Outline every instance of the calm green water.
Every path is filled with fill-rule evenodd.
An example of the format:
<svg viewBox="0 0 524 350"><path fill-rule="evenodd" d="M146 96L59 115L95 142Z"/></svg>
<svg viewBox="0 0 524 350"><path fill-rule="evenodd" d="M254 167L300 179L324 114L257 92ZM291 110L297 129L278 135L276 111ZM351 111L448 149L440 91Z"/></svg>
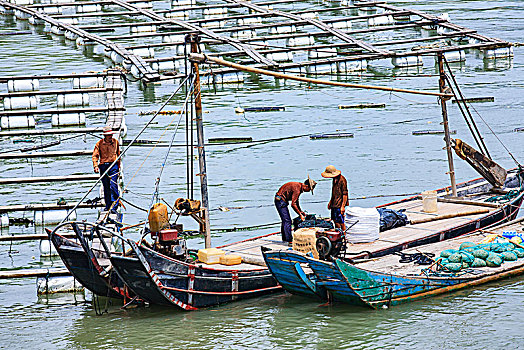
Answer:
<svg viewBox="0 0 524 350"><path fill-rule="evenodd" d="M34 279L0 280L0 348L72 348L85 349L112 348L221 349L268 348L285 349L392 348L459 349L470 347L486 349L523 347L520 322L524 315L524 279L518 278L385 310L375 311L343 305L323 306L319 302L285 294L280 294L190 313L154 307L123 311L109 304L107 315L96 316L91 304L85 303L82 295L65 295L38 299ZM300 138L250 147L228 146L207 147L207 155L211 206L247 207L226 212L212 210L213 227L247 226L277 222L278 216L272 205L272 196L283 182L311 177L319 181L314 197L303 195L302 205L307 211L327 215L326 203L330 192L330 183L319 176L328 163L338 166L349 180L351 197L419 192L448 184L442 136L411 136L413 130L440 129L440 108L433 98L334 88L321 88L263 78L249 77L245 84L206 91L203 96L206 137L249 136L262 139L321 132L347 131L355 133L354 139L316 141ZM467 54L467 64L453 66L466 96L495 96L495 102L473 105L518 159L524 160L523 133L512 132L514 128L523 126L524 49L515 47L515 59L486 63L473 52ZM70 43L38 33L32 35L0 36L0 75L63 73L105 69L109 63L100 57L84 54ZM448 12L453 22L477 30L482 34L516 42L523 42L524 3L520 1L427 0L390 2L437 14ZM149 148L133 148L124 160L127 199L143 207L147 207L165 149L155 149L148 158ZM31 162L11 160L0 163L1 177L83 174L92 172L90 160L86 158L36 159ZM2 204L51 202L63 197L71 201L80 198L90 185L69 183L13 186L0 186ZM174 85L166 83L145 88L131 82L126 98L128 138L134 136L149 117L138 115L140 111L155 109L173 92ZM60 260L41 260L37 241L0 245L0 267L6 269L61 265ZM350 81L408 88L435 89L437 77L392 77L388 62L374 62L367 73L378 76L349 77ZM185 195L185 171L183 155L176 150L171 156L162 180L161 194L169 203ZM492 156L507 169L514 166L510 157L482 122L477 121ZM450 123L457 136L473 144L456 106L450 107ZM234 107L240 106L286 105L286 112L235 114ZM269 230L214 234L213 243L217 245L268 232ZM164 116L140 138L157 140L174 116ZM97 139L89 137L65 141L58 149L91 149ZM0 15L0 32L32 29L29 25ZM378 110L338 110L338 104L385 103L387 108ZM456 160L458 181L464 181L477 176L466 163ZM395 200L391 197L352 201L351 205L366 207ZM124 219L132 224L144 218L141 212L128 207ZM10 227L4 234L41 232L41 228ZM433 58L425 58L423 73L435 75ZM104 116L88 115L88 126L103 125ZM7 139L1 139L0 151L21 147ZM94 218L90 211L79 211L79 218ZM38 128L49 128L51 123L40 118ZM41 101L42 106L51 107L55 100L48 98ZM203 244L199 238L188 243L195 248ZM53 88L68 87L68 82L54 83ZM182 95L167 108L176 109ZM49 142L51 138L37 138L35 142ZM166 7L166 3L154 2L157 8ZM99 105L104 99L92 96ZM181 132L176 139L184 140Z"/></svg>

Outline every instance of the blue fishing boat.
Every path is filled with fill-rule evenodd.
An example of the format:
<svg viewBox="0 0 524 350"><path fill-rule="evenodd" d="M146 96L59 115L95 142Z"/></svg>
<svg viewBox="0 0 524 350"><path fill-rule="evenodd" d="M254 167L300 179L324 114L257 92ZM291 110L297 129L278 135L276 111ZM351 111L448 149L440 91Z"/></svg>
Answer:
<svg viewBox="0 0 524 350"><path fill-rule="evenodd" d="M486 209L482 212L470 211L470 215L418 223L399 227L380 233L379 239L373 242L353 244L347 243L345 249L337 258L350 264L365 259L380 257L421 245L443 241L477 231L512 220L516 217L523 200L524 195L522 173L514 171L509 174L503 189L506 193L511 193L513 197L498 204L485 201L491 198L502 198L490 190L494 188L484 179L476 179L457 185L458 195L462 197L468 196L468 201L454 200L447 201L446 197L449 192L449 188L442 188L437 191L437 195L444 202L439 202L439 211L444 212L466 213L476 206ZM345 287L344 279L332 260L315 259L312 255L292 250L263 250L263 255L269 269L280 285L289 293L319 298L327 300L331 297L337 299L337 288L341 289L340 293L354 294ZM378 206L399 210L409 208L408 218L413 222L422 216L422 200L417 196ZM357 299L353 299L357 304L362 303ZM330 293L326 293L328 285Z"/></svg>
<svg viewBox="0 0 524 350"><path fill-rule="evenodd" d="M496 248L510 254L507 260L497 266L484 264L462 267L457 271L447 269L445 264L440 265L444 258L435 258L435 262L430 267L407 263L395 255L391 255L354 265L339 259L334 259L334 266L343 277L343 288L332 289L327 285L327 290L337 300L353 304L363 304L373 308L388 307L494 281L524 274L524 246L519 244L507 243L514 247L505 248L503 243L481 244L488 234L501 235L506 231L520 232L520 236L524 234L524 217L512 222L493 228L488 232L480 232L460 238L419 247L419 249L405 252L414 254L422 252L427 255L433 254L437 255L450 249L456 252L459 247L466 245L472 251L478 247L494 250ZM486 252L487 256L500 254ZM511 249L515 249L516 253L511 253Z"/></svg>

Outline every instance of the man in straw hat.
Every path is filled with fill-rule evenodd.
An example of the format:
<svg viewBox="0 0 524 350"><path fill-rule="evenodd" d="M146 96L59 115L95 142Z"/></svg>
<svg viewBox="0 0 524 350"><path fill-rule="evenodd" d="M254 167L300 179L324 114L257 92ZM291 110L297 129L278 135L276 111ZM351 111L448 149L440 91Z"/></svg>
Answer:
<svg viewBox="0 0 524 350"><path fill-rule="evenodd" d="M104 174L109 168L109 173L102 177L102 181L104 193L105 211L111 210L115 211L118 205L119 193L117 180L120 166L120 159L115 165L110 168L111 164L115 161L120 154L119 144L117 140L112 137L114 133L111 127L103 127L103 139L99 140L95 145L92 157L94 172L97 173Z"/></svg>
<svg viewBox="0 0 524 350"><path fill-rule="evenodd" d="M299 200L299 196L304 192L311 192L313 195L313 191L316 185L316 182L308 177L309 178L303 182L305 183L295 182L289 182L281 186L275 196L275 205L282 222L281 227L282 240L286 242L292 242L292 222L288 208L290 202L293 209L300 217L303 222L305 219L305 214L300 207Z"/></svg>
<svg viewBox="0 0 524 350"><path fill-rule="evenodd" d="M349 205L349 201L347 181L343 175L341 175L341 171L336 169L333 165L329 165L321 175L322 177L327 178L333 178L332 187L332 193L331 198L328 204L328 207L331 211L331 218L335 224L335 227L341 229L345 232L345 224L344 220L345 212L345 207Z"/></svg>

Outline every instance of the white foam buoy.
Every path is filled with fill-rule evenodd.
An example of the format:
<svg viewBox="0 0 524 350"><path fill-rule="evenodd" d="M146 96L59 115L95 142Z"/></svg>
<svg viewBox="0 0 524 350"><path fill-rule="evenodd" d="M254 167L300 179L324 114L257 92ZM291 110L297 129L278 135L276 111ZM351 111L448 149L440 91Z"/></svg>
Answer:
<svg viewBox="0 0 524 350"><path fill-rule="evenodd" d="M295 25L292 25L288 26L283 26L271 27L270 30L270 34L283 34L292 33L296 32L296 27Z"/></svg>
<svg viewBox="0 0 524 350"><path fill-rule="evenodd" d="M72 78L72 88L75 89L96 88L100 88L104 87L104 78L102 77L80 77L76 78Z"/></svg>
<svg viewBox="0 0 524 350"><path fill-rule="evenodd" d="M47 15L55 15L62 14L62 7L56 6L51 6L49 7L43 7L41 8L41 12Z"/></svg>
<svg viewBox="0 0 524 350"><path fill-rule="evenodd" d="M387 15L385 16L381 16L370 18L368 18L368 26L382 26L389 25L394 23L394 19L391 15Z"/></svg>
<svg viewBox="0 0 524 350"><path fill-rule="evenodd" d="M262 18L260 17L251 17L249 18L243 18L237 19L237 24L238 26L242 26L254 24L259 24L262 22Z"/></svg>
<svg viewBox="0 0 524 350"><path fill-rule="evenodd" d="M312 50L308 51L308 57L311 59L331 57L337 56L337 50L334 46L333 48L324 48L316 50Z"/></svg>
<svg viewBox="0 0 524 350"><path fill-rule="evenodd" d="M142 48L132 49L131 51L134 55L139 56L143 58L154 58L155 54L154 48L150 47L145 47L147 48Z"/></svg>
<svg viewBox="0 0 524 350"><path fill-rule="evenodd" d="M349 29L353 26L352 25L351 21L346 20L344 21L333 22L329 24L332 28L337 29Z"/></svg>
<svg viewBox="0 0 524 350"><path fill-rule="evenodd" d="M9 217L7 213L3 213L1 214L0 215L0 228L5 228L9 227Z"/></svg>
<svg viewBox="0 0 524 350"><path fill-rule="evenodd" d="M62 114L53 114L51 119L52 121L52 126L54 127L72 125L85 125L86 121L86 117L85 113L64 113Z"/></svg>
<svg viewBox="0 0 524 350"><path fill-rule="evenodd" d="M294 37L286 39L286 46L290 47L303 46L310 46L315 44L315 41L313 36L308 36L304 37Z"/></svg>
<svg viewBox="0 0 524 350"><path fill-rule="evenodd" d="M9 1L16 4L17 5L30 5L34 4L34 0L11 0L13 1Z"/></svg>
<svg viewBox="0 0 524 350"><path fill-rule="evenodd" d="M233 32L231 35L234 38L252 38L257 36L257 33L255 29L251 29L249 30L242 30Z"/></svg>
<svg viewBox="0 0 524 350"><path fill-rule="evenodd" d="M139 77L140 79L140 72L137 66L136 65L132 65L130 71L133 76L134 77L138 79Z"/></svg>
<svg viewBox="0 0 524 350"><path fill-rule="evenodd" d="M61 21L63 23L69 24L76 25L79 23L78 19L73 17L74 18L62 18Z"/></svg>
<svg viewBox="0 0 524 350"><path fill-rule="evenodd" d="M35 126L35 121L34 116L4 116L0 118L0 123L1 129L5 130L19 128L34 128Z"/></svg>
<svg viewBox="0 0 524 350"><path fill-rule="evenodd" d="M367 66L368 64L367 60L358 60L354 61L348 61L338 62L338 71L341 72L345 73L355 71L362 71L367 70Z"/></svg>
<svg viewBox="0 0 524 350"><path fill-rule="evenodd" d="M41 240L39 245L40 255L42 257L47 257L59 255L55 248L53 244L48 240Z"/></svg>
<svg viewBox="0 0 524 350"><path fill-rule="evenodd" d="M137 26L132 26L130 27L130 31L132 34L139 33L156 32L157 30L157 26L155 25L141 25Z"/></svg>
<svg viewBox="0 0 524 350"><path fill-rule="evenodd" d="M53 25L51 27L51 31L50 31L52 34L59 35L59 36L64 35L64 29L62 27Z"/></svg>
<svg viewBox="0 0 524 350"><path fill-rule="evenodd" d="M72 106L85 106L89 105L89 94L87 93L74 93L72 94L58 94L57 97L57 105L60 109L61 108Z"/></svg>
<svg viewBox="0 0 524 350"><path fill-rule="evenodd" d="M15 97L5 97L3 103L5 110L24 109L33 109L37 107L39 100L38 96L17 96Z"/></svg>
<svg viewBox="0 0 524 350"><path fill-rule="evenodd" d="M133 5L139 8L145 9L149 9L153 8L153 6L152 1L142 1L144 2L139 2L133 3Z"/></svg>
<svg viewBox="0 0 524 350"><path fill-rule="evenodd" d="M60 209L58 210L36 211L34 213L34 224L38 226L49 224L57 224L61 222L67 215L68 211L65 209ZM69 215L68 220L72 221L76 220L77 216L76 211L74 211Z"/></svg>
<svg viewBox="0 0 524 350"><path fill-rule="evenodd" d="M42 25L46 22L44 20L35 16L31 16L28 20L30 24L35 25Z"/></svg>
<svg viewBox="0 0 524 350"><path fill-rule="evenodd" d="M71 31L67 30L66 32L65 30L65 38L72 41L77 41L75 40L79 37L78 34L75 33Z"/></svg>
<svg viewBox="0 0 524 350"><path fill-rule="evenodd" d="M8 90L8 92L20 92L35 91L39 90L39 80L37 79L29 79L25 80L8 80L7 84Z"/></svg>
<svg viewBox="0 0 524 350"><path fill-rule="evenodd" d="M164 35L166 36L162 36L162 42L165 43L182 42L182 43L185 42L185 36L183 35Z"/></svg>
<svg viewBox="0 0 524 350"><path fill-rule="evenodd" d="M509 46L511 47L505 47L501 48L484 50L483 53L483 58L486 59L506 58L513 57L514 53L513 46Z"/></svg>
<svg viewBox="0 0 524 350"><path fill-rule="evenodd" d="M172 7L183 6L189 6L194 5L196 4L196 0L173 0L171 1L171 5Z"/></svg>
<svg viewBox="0 0 524 350"><path fill-rule="evenodd" d="M84 5L80 5L76 6L76 13L81 13L98 12L102 11L102 6L99 4L86 4Z"/></svg>
<svg viewBox="0 0 524 350"><path fill-rule="evenodd" d="M173 61L164 61L160 62L152 62L151 65L152 69L158 72L169 71L171 71L175 70L175 62Z"/></svg>
<svg viewBox="0 0 524 350"><path fill-rule="evenodd" d="M271 53L266 55L267 58L276 62L280 62L293 61L293 52L291 51L287 51L289 52L281 52Z"/></svg>
<svg viewBox="0 0 524 350"><path fill-rule="evenodd" d="M165 17L170 18L175 18L188 19L189 17L189 11L170 11L165 14Z"/></svg>
<svg viewBox="0 0 524 350"><path fill-rule="evenodd" d="M466 61L466 55L464 50L456 50L458 51L454 51L444 52L443 55L445 57L446 61L450 63L455 62L459 62ZM438 58L436 55L435 57L435 61L437 64L438 60Z"/></svg>
<svg viewBox="0 0 524 350"><path fill-rule="evenodd" d="M396 67L420 66L422 66L423 65L423 61L421 56L415 55L417 56L413 56L393 57L391 60L392 64Z"/></svg>
<svg viewBox="0 0 524 350"><path fill-rule="evenodd" d="M83 292L84 288L74 277L70 276L54 276L49 278L43 277L37 278L37 291L38 295L52 294L57 293L62 293Z"/></svg>

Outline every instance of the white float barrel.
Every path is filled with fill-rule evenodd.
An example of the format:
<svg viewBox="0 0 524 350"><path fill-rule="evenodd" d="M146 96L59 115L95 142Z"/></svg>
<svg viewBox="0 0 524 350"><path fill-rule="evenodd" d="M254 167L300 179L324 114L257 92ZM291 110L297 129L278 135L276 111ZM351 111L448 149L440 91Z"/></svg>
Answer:
<svg viewBox="0 0 524 350"><path fill-rule="evenodd" d="M25 12L20 10L15 10L14 13L15 17L19 19L26 20L30 18L31 16L31 14Z"/></svg>
<svg viewBox="0 0 524 350"><path fill-rule="evenodd" d="M140 72L137 66L136 65L132 65L130 71L133 77L138 78L136 79L140 78Z"/></svg>
<svg viewBox="0 0 524 350"><path fill-rule="evenodd" d="M337 49L335 48L324 48L317 51L318 50L310 50L308 54L308 55L310 59L319 58L332 57L337 56Z"/></svg>
<svg viewBox="0 0 524 350"><path fill-rule="evenodd" d="M28 21L29 21L30 24L35 25L41 25L45 23L45 21L37 17L33 16L31 16Z"/></svg>
<svg viewBox="0 0 524 350"><path fill-rule="evenodd" d="M166 36L162 36L162 42L164 43L181 42L185 42L185 36L183 35L164 35Z"/></svg>
<svg viewBox="0 0 524 350"><path fill-rule="evenodd" d="M35 91L39 90L39 80L37 79L29 79L25 80L8 80L7 84L8 90L8 92L20 92Z"/></svg>
<svg viewBox="0 0 524 350"><path fill-rule="evenodd" d="M82 77L80 78L73 78L73 89L85 89L96 88L100 88L104 87L104 78L102 77Z"/></svg>
<svg viewBox="0 0 524 350"><path fill-rule="evenodd" d="M69 24L76 25L79 23L78 19L73 17L74 18L62 18L59 20L63 23Z"/></svg>
<svg viewBox="0 0 524 350"><path fill-rule="evenodd" d="M9 217L7 213L2 213L4 214L0 214L0 228L8 228L9 226Z"/></svg>
<svg viewBox="0 0 524 350"><path fill-rule="evenodd" d="M146 47L147 48L142 48L132 49L131 52L135 55L139 56L143 58L154 58L155 54L154 48Z"/></svg>
<svg viewBox="0 0 524 350"><path fill-rule="evenodd" d="M64 35L64 29L61 27L52 25L51 28L51 33L55 34L56 35Z"/></svg>
<svg viewBox="0 0 524 350"><path fill-rule="evenodd" d="M368 26L380 26L389 25L394 23L394 20L392 16L391 15L387 15L385 16L374 17L372 18L368 18Z"/></svg>
<svg viewBox="0 0 524 350"><path fill-rule="evenodd" d="M121 55L114 51L112 51L110 57L110 58L114 63L118 64L122 64L124 60L124 59Z"/></svg>
<svg viewBox="0 0 524 350"><path fill-rule="evenodd" d="M16 4L17 5L30 5L34 4L34 0L11 0L13 1L9 1Z"/></svg>
<svg viewBox="0 0 524 350"><path fill-rule="evenodd" d="M173 7L182 6L190 6L196 4L196 0L172 0L171 2L171 6Z"/></svg>
<svg viewBox="0 0 524 350"><path fill-rule="evenodd" d="M4 130L19 128L34 128L35 126L35 121L34 116L4 116L0 118L0 123L1 129L6 129Z"/></svg>
<svg viewBox="0 0 524 350"><path fill-rule="evenodd" d="M285 26L271 27L270 30L270 34L281 34L292 33L296 32L296 27L295 25L291 25L289 26Z"/></svg>
<svg viewBox="0 0 524 350"><path fill-rule="evenodd" d="M58 254L53 244L48 240L41 240L39 245L40 255L42 257L44 257L57 256Z"/></svg>
<svg viewBox="0 0 524 350"><path fill-rule="evenodd" d="M290 47L299 46L310 46L315 44L315 39L311 36L306 36L308 37L304 37L288 38L286 41L286 46Z"/></svg>
<svg viewBox="0 0 524 350"><path fill-rule="evenodd" d="M18 96L14 97L5 97L3 103L5 110L24 109L32 109L37 108L37 106L39 99L37 96Z"/></svg>
<svg viewBox="0 0 524 350"><path fill-rule="evenodd" d="M37 225L57 224L61 222L66 216L68 211L65 209L58 210L36 211L34 213L34 224ZM68 218L69 221L73 221L77 219L76 211L73 211Z"/></svg>
<svg viewBox="0 0 524 350"><path fill-rule="evenodd" d="M99 12L103 9L102 8L100 4L87 4L83 5L80 5L76 6L76 12L79 13L98 12Z"/></svg>
<svg viewBox="0 0 524 350"><path fill-rule="evenodd" d="M173 61L165 61L161 62L152 62L151 65L152 69L159 72L166 71L171 71L175 70L175 62Z"/></svg>
<svg viewBox="0 0 524 350"><path fill-rule="evenodd" d="M86 118L85 113L64 113L62 114L53 114L52 117L52 126L57 127L57 126L78 125L85 125L86 121Z"/></svg>
<svg viewBox="0 0 524 350"><path fill-rule="evenodd" d="M75 93L71 94L61 94L57 95L57 105L58 107L81 106L85 106L89 105L89 94L87 93Z"/></svg>
<svg viewBox="0 0 524 350"><path fill-rule="evenodd" d="M137 33L156 32L157 30L157 29L156 25L140 25L138 26L132 26L130 27L130 31L133 35L133 33Z"/></svg>
<svg viewBox="0 0 524 350"><path fill-rule="evenodd" d="M172 12L167 12L165 15L165 17L170 18L179 18L188 19L189 17L189 12L187 11L170 11Z"/></svg>
<svg viewBox="0 0 524 350"><path fill-rule="evenodd" d="M396 67L420 66L424 65L423 64L423 61L421 56L405 56L403 57L393 57L391 60L392 64Z"/></svg>
<svg viewBox="0 0 524 350"><path fill-rule="evenodd" d="M65 31L65 38L72 41L77 41L75 40L79 37L78 34L77 34L73 32L68 30L69 31Z"/></svg>
<svg viewBox="0 0 524 350"><path fill-rule="evenodd" d="M287 51L289 52L281 52L271 53L266 56L267 58L276 62L280 62L291 61L293 60L293 55L292 51Z"/></svg>
<svg viewBox="0 0 524 350"><path fill-rule="evenodd" d="M333 22L329 25L333 28L338 29L350 29L352 26L351 22L347 20L345 21Z"/></svg>
<svg viewBox="0 0 524 350"><path fill-rule="evenodd" d="M154 8L153 7L152 1L145 1L143 2L139 2L133 3L133 5L139 8L146 9Z"/></svg>
<svg viewBox="0 0 524 350"><path fill-rule="evenodd" d="M80 292L84 291L84 287L77 281L71 276L54 276L49 278L43 277L37 278L37 294L40 295L60 293L69 293Z"/></svg>

